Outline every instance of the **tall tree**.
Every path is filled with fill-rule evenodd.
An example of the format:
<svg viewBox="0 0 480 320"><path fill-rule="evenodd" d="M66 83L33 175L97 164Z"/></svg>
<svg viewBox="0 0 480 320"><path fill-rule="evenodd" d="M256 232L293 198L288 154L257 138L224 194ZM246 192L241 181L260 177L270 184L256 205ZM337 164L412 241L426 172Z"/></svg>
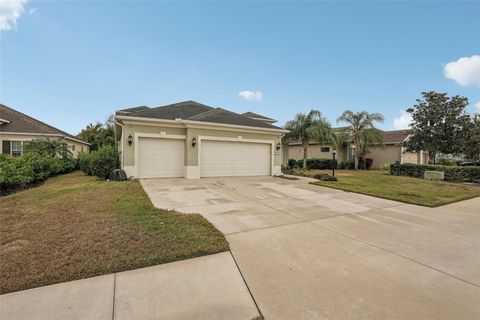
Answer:
<svg viewBox="0 0 480 320"><path fill-rule="evenodd" d="M468 101L467 97L458 96L448 97L447 93L438 93L433 90L428 92L422 92L422 98L416 100L417 102L413 107L406 110L412 115L411 134L405 145L407 151L427 151L431 160L435 163L435 158L438 153L449 154L462 153L467 142L467 128L469 127L470 117L465 111Z"/></svg>
<svg viewBox="0 0 480 320"><path fill-rule="evenodd" d="M358 112L354 112L350 110L346 110L336 121L346 123L349 125L346 130L353 137L355 144L355 169L358 169L359 159L362 153L362 146L367 144L362 141L368 141L365 139L369 136L369 132L375 132L375 122L383 123L384 119L383 115L376 113L369 113L365 111Z"/></svg>
<svg viewBox="0 0 480 320"><path fill-rule="evenodd" d="M106 145L113 145L115 144L113 115L110 115L104 123L98 122L94 124L90 123L76 136L81 139L91 144L90 150L96 150L100 147Z"/></svg>
<svg viewBox="0 0 480 320"><path fill-rule="evenodd" d="M469 124L466 135L467 135L466 140L469 142L465 144L463 153L468 160L475 161L480 161L480 113L475 113L471 118L470 124Z"/></svg>
<svg viewBox="0 0 480 320"><path fill-rule="evenodd" d="M331 136L331 129L327 119L323 117L320 111L316 110L312 110L307 114L298 113L293 120L288 121L284 128L291 131L283 138L287 141L300 141L303 148L303 168L307 169L307 163L308 149L310 142L322 142L329 141Z"/></svg>

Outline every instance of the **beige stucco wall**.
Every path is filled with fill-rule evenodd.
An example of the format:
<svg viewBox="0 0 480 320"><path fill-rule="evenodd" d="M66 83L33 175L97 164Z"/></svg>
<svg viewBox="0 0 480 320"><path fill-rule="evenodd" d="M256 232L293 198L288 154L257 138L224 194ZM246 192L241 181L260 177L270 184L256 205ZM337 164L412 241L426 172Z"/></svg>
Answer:
<svg viewBox="0 0 480 320"><path fill-rule="evenodd" d="M384 145L386 146L369 147L369 153L365 156L373 159L372 169L373 168L377 169L380 168L385 164L390 164L398 160L399 162L401 159L401 147L398 145Z"/></svg>
<svg viewBox="0 0 480 320"><path fill-rule="evenodd" d="M119 149L124 152L121 156L123 157L123 165L128 166L134 166L134 162L135 142L131 145L128 144L128 136L130 135L135 136L135 132L140 133L149 133L160 134L163 132L170 135L186 135L186 128L165 127L155 126L141 125L125 124L123 134L122 133L123 148ZM185 154L185 162L187 158L187 154Z"/></svg>
<svg viewBox="0 0 480 320"><path fill-rule="evenodd" d="M4 140L13 141L29 141L35 139L45 138L54 140L55 139L59 139L59 137L46 136L32 135L26 135L28 134L23 135L17 134L13 135L9 134L4 134L0 133L0 149ZM78 142L66 139L65 142L67 142L69 150L71 151L74 158L77 158L80 153L89 151L89 146Z"/></svg>
<svg viewBox="0 0 480 320"><path fill-rule="evenodd" d="M243 140L259 140L273 142L275 147L281 140L281 135L277 133L247 132L242 130L228 129L222 128L217 129L201 128L190 128L159 125L137 124L131 124L127 121L124 125L124 128L121 136L122 146L120 149L123 166L129 175L135 175L135 142L131 145L128 144L128 136L131 135L134 137L140 133L174 135L182 135L186 136L185 151L185 156L186 176L190 174L195 175L199 175L199 170L198 165L199 161L199 146L201 137L212 137L227 138ZM278 151L274 147L273 160L273 166L280 166L282 162L282 150ZM194 136L197 140L197 146L192 147L191 143Z"/></svg>
<svg viewBox="0 0 480 320"><path fill-rule="evenodd" d="M316 144L312 144L308 146L307 154L307 158L310 159L314 158L321 159L332 159L332 152L333 146L326 144L322 145ZM289 145L288 148L288 158L286 161L289 159L302 160L303 158L303 146L299 145ZM346 156L346 148L341 148L343 149L337 150L336 158L341 161L344 161ZM330 152L321 152L321 147L330 147Z"/></svg>
<svg viewBox="0 0 480 320"><path fill-rule="evenodd" d="M420 162L419 155L415 152L404 152L403 155L403 159L402 163L411 163L416 164Z"/></svg>

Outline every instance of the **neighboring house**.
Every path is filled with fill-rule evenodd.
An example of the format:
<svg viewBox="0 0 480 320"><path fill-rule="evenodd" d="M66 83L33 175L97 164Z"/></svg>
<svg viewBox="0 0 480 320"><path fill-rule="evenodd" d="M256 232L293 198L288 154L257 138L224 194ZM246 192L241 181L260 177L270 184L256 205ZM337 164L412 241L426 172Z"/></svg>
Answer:
<svg viewBox="0 0 480 320"><path fill-rule="evenodd" d="M238 114L221 108L214 108L192 101L186 101L169 105L152 108L144 106L117 111L115 116L117 136L119 143L121 166L129 176L141 178L163 178L178 177L193 178L227 176L245 176L276 175L281 174L281 138L288 131L273 125L275 120L253 113Z"/></svg>
<svg viewBox="0 0 480 320"><path fill-rule="evenodd" d="M23 154L23 142L41 138L52 139L59 139L65 142L72 153L73 157L77 157L79 153L89 151L89 144L81 140L76 137L24 114L2 104L0 104L0 142L2 149L2 153L14 156L19 156Z"/></svg>
<svg viewBox="0 0 480 320"><path fill-rule="evenodd" d="M382 131L384 145L372 145L368 146L369 152L365 157L373 159L372 168L380 168L385 164L389 164L399 160L402 163L426 164L428 161L428 156L426 152L406 152L402 144L409 136L409 130L396 130L392 131ZM329 144L310 143L308 150L307 158L332 158L333 145ZM303 148L300 142L291 142L284 149L284 164L290 159L300 160L303 159ZM353 141L344 143L341 149L337 151L336 157L339 161L354 160L355 154L355 146Z"/></svg>

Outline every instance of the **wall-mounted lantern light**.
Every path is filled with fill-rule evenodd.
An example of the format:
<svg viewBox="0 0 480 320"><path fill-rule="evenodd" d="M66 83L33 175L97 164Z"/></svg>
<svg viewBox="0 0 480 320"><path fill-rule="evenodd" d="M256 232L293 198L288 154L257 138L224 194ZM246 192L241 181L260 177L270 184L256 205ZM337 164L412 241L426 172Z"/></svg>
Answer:
<svg viewBox="0 0 480 320"><path fill-rule="evenodd" d="M277 143L276 148L276 149L278 152L281 148L281 144L279 143Z"/></svg>
<svg viewBox="0 0 480 320"><path fill-rule="evenodd" d="M197 140L195 136L192 140L192 147L195 147L197 143Z"/></svg>
<svg viewBox="0 0 480 320"><path fill-rule="evenodd" d="M133 138L131 134L128 136L128 144L131 145L132 145L133 141Z"/></svg>

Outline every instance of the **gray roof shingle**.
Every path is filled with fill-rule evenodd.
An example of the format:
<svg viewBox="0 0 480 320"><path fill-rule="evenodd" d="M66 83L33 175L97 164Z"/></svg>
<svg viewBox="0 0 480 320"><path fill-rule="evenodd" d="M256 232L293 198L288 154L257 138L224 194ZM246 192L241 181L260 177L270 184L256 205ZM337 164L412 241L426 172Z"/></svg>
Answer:
<svg viewBox="0 0 480 320"><path fill-rule="evenodd" d="M82 140L72 135L29 116L13 109L5 105L0 104L0 119L4 119L10 122L0 125L0 133L19 133L42 134L54 134L64 136L73 139L78 140L83 142Z"/></svg>
<svg viewBox="0 0 480 320"><path fill-rule="evenodd" d="M261 119L270 122L274 123L277 122L277 121L271 118L266 117L253 112L246 112L242 114L242 115L247 117Z"/></svg>
<svg viewBox="0 0 480 320"><path fill-rule="evenodd" d="M282 129L262 121L253 119L247 116L236 113L220 108L215 108L193 101L192 100L154 108L142 109L138 111L128 112L127 116L136 117L160 119L173 120L178 119L196 121L245 126L274 129ZM125 115L121 112L117 111L117 115ZM130 109L124 109L119 111L132 110Z"/></svg>

